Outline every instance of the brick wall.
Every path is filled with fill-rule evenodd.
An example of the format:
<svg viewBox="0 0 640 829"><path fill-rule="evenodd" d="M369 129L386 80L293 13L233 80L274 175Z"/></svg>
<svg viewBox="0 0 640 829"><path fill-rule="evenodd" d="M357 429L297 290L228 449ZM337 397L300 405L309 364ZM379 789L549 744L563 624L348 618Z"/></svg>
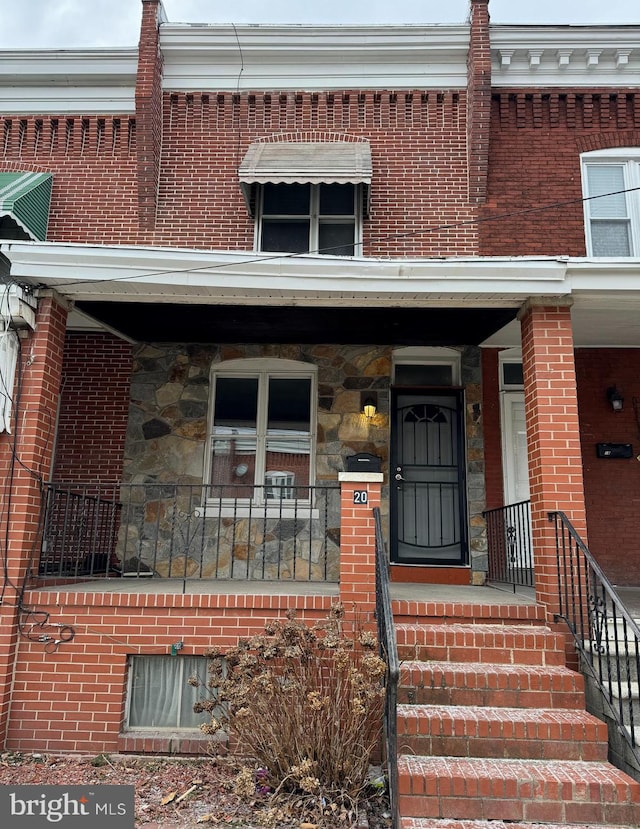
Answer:
<svg viewBox="0 0 640 829"><path fill-rule="evenodd" d="M601 148L640 145L640 95L637 91L585 90L577 93L535 90L503 91L493 93L489 158L488 195L482 214L480 253L484 255L559 255L584 256L585 251L580 162L580 153ZM557 208L538 211L539 207L559 203Z"/></svg>
<svg viewBox="0 0 640 829"><path fill-rule="evenodd" d="M364 224L364 255L452 255L474 252L476 235L474 226L432 232L430 228L468 220L473 216L467 202L467 183L464 96L463 92L365 92L351 91L324 93L165 94L163 156L155 240L157 244L252 249L254 222L250 219L237 180L237 169L252 140L279 134L288 141L312 141L362 137L371 141L373 168L370 217Z"/></svg>
<svg viewBox="0 0 640 829"><path fill-rule="evenodd" d="M576 353L576 367L587 517L589 536L589 547L611 581L619 585L637 584L640 560L640 464L636 458L640 453L640 409L634 408L634 398L640 399L640 349L579 349ZM634 458L609 460L596 458L596 444L601 442L632 443ZM606 389L616 385L624 397L624 408L620 413L614 413L606 397Z"/></svg>
<svg viewBox="0 0 640 829"><path fill-rule="evenodd" d="M49 170L54 176L48 239L54 241L151 244L199 248L253 249L253 221L248 214L237 179L237 169L251 141L277 134L293 141L359 137L370 139L373 158L371 213L364 226L365 255L460 255L476 253L477 232L473 224L436 231L440 226L468 222L475 215L468 202L465 96L464 91L431 92L417 91L379 92L351 90L345 92L268 94L165 93L163 105L163 139L155 233L149 226L150 204L145 200L145 230L138 230L137 150L139 125L131 117L3 117L0 123L7 140L0 150L0 170Z"/></svg>
<svg viewBox="0 0 640 829"><path fill-rule="evenodd" d="M171 645L180 639L185 644L179 655L201 655L206 647L214 644L225 646L237 644L238 638L263 632L267 619L283 618L287 609L295 608L300 619L311 623L325 618L333 600L328 596L200 595L137 595L118 592L89 594L33 591L25 596L25 605L50 613L50 622L71 625L75 632L74 640L50 654L45 652L43 644L20 638L12 692L11 715L6 748L17 751L104 753L122 750L168 751L170 738L146 733L137 738L119 739L124 717L128 656L138 654L170 654Z"/></svg>
<svg viewBox="0 0 640 829"><path fill-rule="evenodd" d="M132 361L132 348L130 344L111 335L68 333L65 342L63 377L54 469L54 480L84 482L121 480L125 440L129 407L129 396Z"/></svg>

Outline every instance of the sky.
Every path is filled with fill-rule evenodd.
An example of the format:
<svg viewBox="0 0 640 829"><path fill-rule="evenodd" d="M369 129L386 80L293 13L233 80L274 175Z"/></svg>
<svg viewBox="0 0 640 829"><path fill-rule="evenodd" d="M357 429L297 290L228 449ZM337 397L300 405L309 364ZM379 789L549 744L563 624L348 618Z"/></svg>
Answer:
<svg viewBox="0 0 640 829"><path fill-rule="evenodd" d="M164 0L165 10L170 23L244 24L249 23L407 24L458 23L466 21L469 0L393 0L322 0L318 3L295 0L235 0L232 4L219 0ZM0 49L23 48L133 47L137 45L142 0L5 0L0 0ZM640 24L640 0L490 0L491 21L495 23L573 24Z"/></svg>

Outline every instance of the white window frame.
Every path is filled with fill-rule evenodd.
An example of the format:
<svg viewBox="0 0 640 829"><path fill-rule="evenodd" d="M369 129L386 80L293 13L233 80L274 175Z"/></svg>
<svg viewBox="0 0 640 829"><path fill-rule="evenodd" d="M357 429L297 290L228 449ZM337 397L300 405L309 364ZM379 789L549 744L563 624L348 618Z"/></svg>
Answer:
<svg viewBox="0 0 640 829"><path fill-rule="evenodd" d="M310 224L308 253L321 255L342 255L329 251L324 254L319 249L319 229L321 220L338 223L346 223L346 220L353 220L354 226L354 256L362 255L363 215L363 192L361 184L353 183L354 191L354 214L329 214L321 216L319 212L320 186L332 186L331 183L309 183L311 189L309 214L267 214L267 218L284 221L309 220ZM277 252L263 249L261 245L262 233L262 224L264 216L264 184L259 184L258 188L254 243L254 250L262 252ZM272 186L290 186L285 184L272 183Z"/></svg>
<svg viewBox="0 0 640 829"><path fill-rule="evenodd" d="M521 348L510 348L504 350L499 353L499 387L501 392L524 391L524 383L518 384L506 382L504 376L504 364L523 364Z"/></svg>
<svg viewBox="0 0 640 829"><path fill-rule="evenodd" d="M396 365L428 365L449 366L451 370L451 387L459 387L461 383L461 354L458 350L447 347L426 347L419 346L396 349L392 354L393 372L393 383L395 384Z"/></svg>
<svg viewBox="0 0 640 829"><path fill-rule="evenodd" d="M204 483L208 493L210 485L213 461L213 441L216 434L214 424L215 414L216 382L219 377L244 378L258 377L257 435L255 475L253 482L246 484L255 487L253 499L221 499L207 497L207 505L213 508L210 515L259 516L289 517L300 516L300 507L311 506L311 499L284 498L271 501L264 497L267 484L265 477L265 459L267 435L267 397L269 378L310 379L309 469L309 492L315 483L315 463L317 424L317 366L309 363L277 358L246 358L215 363L211 368L208 423ZM243 509L243 500L247 506Z"/></svg>
<svg viewBox="0 0 640 829"><path fill-rule="evenodd" d="M588 152L581 155L582 190L584 198L584 213L586 248L588 256L594 256L592 238L592 223L597 220L591 216L591 204L588 177L588 169L597 166L619 166L623 172L624 189L631 191L624 194L627 214L625 218L620 218L620 222L627 221L629 228L630 254L620 254L605 258L625 258L640 257L640 191L631 189L640 186L640 147L626 147Z"/></svg>
<svg viewBox="0 0 640 829"><path fill-rule="evenodd" d="M175 656L151 654L129 655L125 706L124 731L129 732L183 732L196 733L200 731L199 726L189 725L183 725L178 722L164 725L130 725L132 711L135 673L135 659L144 659L167 660L166 664L174 666L177 670L174 687L174 694L180 698L177 707L178 717L181 711L182 693L191 687L187 681L189 676L186 672L186 658L179 655ZM203 667L198 675L202 682L202 688L207 688L209 658L193 655L190 659L197 659ZM209 715L205 715L202 721L207 723Z"/></svg>

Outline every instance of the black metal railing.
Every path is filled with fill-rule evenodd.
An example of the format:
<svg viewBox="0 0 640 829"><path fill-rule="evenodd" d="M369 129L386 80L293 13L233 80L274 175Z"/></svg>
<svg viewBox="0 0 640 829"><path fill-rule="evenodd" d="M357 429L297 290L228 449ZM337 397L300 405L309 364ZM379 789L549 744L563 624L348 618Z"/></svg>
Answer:
<svg viewBox="0 0 640 829"><path fill-rule="evenodd" d="M301 581L338 582L339 575L340 498L338 486L303 487L270 485L249 487L187 485L167 483L125 484L84 484L63 483L47 485L39 575L60 577L103 576L266 580L289 579Z"/></svg>
<svg viewBox="0 0 640 829"><path fill-rule="evenodd" d="M640 672L640 629L622 603L615 590L563 512L552 512L547 515L555 527L559 597L559 617L565 621L573 635L583 665L598 685L609 712L639 763L640 761L640 697L638 687Z"/></svg>
<svg viewBox="0 0 640 829"><path fill-rule="evenodd" d="M388 788L393 829L398 826L398 782L397 759L397 690L399 678L399 664L389 585L388 562L382 529L380 512L378 508L374 508L376 535L376 615L379 646L381 654L386 661L384 726L385 749L388 780Z"/></svg>
<svg viewBox="0 0 640 829"><path fill-rule="evenodd" d="M523 501L495 509L488 510L483 513L487 525L488 568L487 579L491 582L511 585L515 591L517 587L534 587L533 552L531 530L530 501Z"/></svg>

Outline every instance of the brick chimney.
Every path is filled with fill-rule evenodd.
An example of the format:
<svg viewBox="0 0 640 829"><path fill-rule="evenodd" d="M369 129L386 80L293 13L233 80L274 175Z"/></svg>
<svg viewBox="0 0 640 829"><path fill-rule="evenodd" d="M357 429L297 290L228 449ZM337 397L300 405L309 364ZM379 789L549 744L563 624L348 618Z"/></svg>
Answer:
<svg viewBox="0 0 640 829"><path fill-rule="evenodd" d="M162 131L162 58L159 42L159 30L160 22L166 20L161 0L142 0L142 18L139 44L138 63L135 98L139 225L141 231L153 231L155 224L159 177Z"/></svg>
<svg viewBox="0 0 640 829"><path fill-rule="evenodd" d="M490 123L491 87L491 67L489 21L489 0L470 0L470 39L467 66L467 142L469 202L478 205L484 203L486 196Z"/></svg>

